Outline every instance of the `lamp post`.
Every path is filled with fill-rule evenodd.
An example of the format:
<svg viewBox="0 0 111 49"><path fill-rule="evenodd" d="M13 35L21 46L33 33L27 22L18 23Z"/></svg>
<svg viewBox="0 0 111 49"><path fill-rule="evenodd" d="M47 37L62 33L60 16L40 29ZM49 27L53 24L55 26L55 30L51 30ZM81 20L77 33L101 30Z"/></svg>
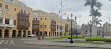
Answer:
<svg viewBox="0 0 111 49"><path fill-rule="evenodd" d="M102 36L104 39L104 26L102 32Z"/></svg>
<svg viewBox="0 0 111 49"><path fill-rule="evenodd" d="M70 43L73 43L72 36L72 18L73 14L71 12L71 38Z"/></svg>
<svg viewBox="0 0 111 49"><path fill-rule="evenodd" d="M44 34L45 36L44 31L44 22L43 24L43 35L42 39L44 39Z"/></svg>
<svg viewBox="0 0 111 49"><path fill-rule="evenodd" d="M76 23L76 40L77 38L77 21ZM75 20L76 22L77 18L75 15Z"/></svg>

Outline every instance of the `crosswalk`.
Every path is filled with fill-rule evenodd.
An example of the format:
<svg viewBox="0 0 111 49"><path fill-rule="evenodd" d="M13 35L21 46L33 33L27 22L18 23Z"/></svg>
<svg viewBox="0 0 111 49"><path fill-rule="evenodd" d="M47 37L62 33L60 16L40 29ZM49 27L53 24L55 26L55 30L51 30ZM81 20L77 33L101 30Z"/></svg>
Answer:
<svg viewBox="0 0 111 49"><path fill-rule="evenodd" d="M0 40L0 44L5 44L3 45L8 44L14 44L14 41L12 40Z"/></svg>

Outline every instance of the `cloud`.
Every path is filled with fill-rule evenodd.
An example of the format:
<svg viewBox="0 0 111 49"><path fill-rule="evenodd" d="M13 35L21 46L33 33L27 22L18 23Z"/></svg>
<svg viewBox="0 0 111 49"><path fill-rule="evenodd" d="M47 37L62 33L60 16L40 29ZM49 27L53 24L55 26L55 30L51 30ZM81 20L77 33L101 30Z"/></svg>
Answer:
<svg viewBox="0 0 111 49"><path fill-rule="evenodd" d="M63 7L64 5L63 10L63 14L65 12L68 14L62 17L65 18L70 17L71 12L72 13L75 15L72 17L77 16L81 15L81 17L78 17L78 21L77 19L78 24L81 24L89 22L89 21L91 18L89 15L90 7L86 6L84 6L85 0L63 0ZM25 1L25 5L26 3L27 5L35 10L41 9L42 10L48 12L52 12L59 13L57 12L61 9L60 4L61 1L59 0L19 0L21 1ZM108 1L110 0L99 0L103 5L101 10L100 10L102 14L101 18L99 18L103 21L102 24L106 22L107 21L109 21L107 18L111 16L111 2Z"/></svg>

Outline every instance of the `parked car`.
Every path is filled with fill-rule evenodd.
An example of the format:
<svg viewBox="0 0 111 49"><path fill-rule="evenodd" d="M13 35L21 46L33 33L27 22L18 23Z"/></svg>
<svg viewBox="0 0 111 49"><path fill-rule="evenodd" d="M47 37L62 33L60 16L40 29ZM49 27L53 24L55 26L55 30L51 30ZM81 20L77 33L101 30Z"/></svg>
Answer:
<svg viewBox="0 0 111 49"><path fill-rule="evenodd" d="M27 36L29 37L37 37L33 34L29 35Z"/></svg>

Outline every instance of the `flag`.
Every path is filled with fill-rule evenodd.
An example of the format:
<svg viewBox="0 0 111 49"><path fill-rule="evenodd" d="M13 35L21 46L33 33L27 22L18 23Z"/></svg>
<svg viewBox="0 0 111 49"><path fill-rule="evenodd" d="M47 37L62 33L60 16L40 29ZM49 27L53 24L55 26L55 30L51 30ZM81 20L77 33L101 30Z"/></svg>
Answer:
<svg viewBox="0 0 111 49"><path fill-rule="evenodd" d="M61 12L62 11L59 11L59 15Z"/></svg>
<svg viewBox="0 0 111 49"><path fill-rule="evenodd" d="M63 14L66 15L66 12Z"/></svg>

